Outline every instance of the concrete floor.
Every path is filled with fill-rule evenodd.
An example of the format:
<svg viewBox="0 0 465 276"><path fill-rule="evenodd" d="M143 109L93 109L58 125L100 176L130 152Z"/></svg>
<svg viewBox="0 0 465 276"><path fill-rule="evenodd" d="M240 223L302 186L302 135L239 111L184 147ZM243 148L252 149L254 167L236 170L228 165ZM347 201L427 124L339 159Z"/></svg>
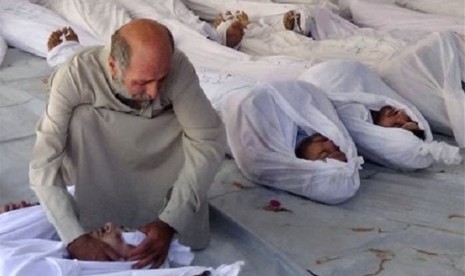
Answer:
<svg viewBox="0 0 465 276"><path fill-rule="evenodd" d="M363 164L361 188L355 197L344 204L333 206L316 203L294 195L253 184L242 176L233 160L225 160L209 194L212 211L212 240L209 248L197 253L195 264L216 266L222 263L231 263L237 260L246 260L242 275L465 275L465 178L464 165L450 166L435 165L426 170L404 173L391 170L369 163ZM51 72L44 59L10 48L0 70L0 204L21 199L34 201L34 196L28 186L28 164L31 150L35 139L34 126L44 109L48 95L45 81ZM268 211L261 208L273 199L279 200L289 211L279 212ZM437 139L453 142L449 137L438 136Z"/></svg>

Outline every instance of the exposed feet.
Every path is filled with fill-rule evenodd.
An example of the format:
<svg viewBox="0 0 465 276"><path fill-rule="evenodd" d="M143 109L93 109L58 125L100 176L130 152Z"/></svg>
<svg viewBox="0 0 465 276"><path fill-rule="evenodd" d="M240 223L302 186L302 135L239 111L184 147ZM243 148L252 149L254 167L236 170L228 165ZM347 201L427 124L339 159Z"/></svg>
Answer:
<svg viewBox="0 0 465 276"><path fill-rule="evenodd" d="M301 14L292 10L286 12L283 17L283 22L285 29L293 31L295 30L299 32L302 32L301 23Z"/></svg>
<svg viewBox="0 0 465 276"><path fill-rule="evenodd" d="M32 206L37 205L39 204L37 203L29 203L25 201L20 201L18 202L8 203L2 206L0 206L0 214L14 210L15 210Z"/></svg>
<svg viewBox="0 0 465 276"><path fill-rule="evenodd" d="M54 31L50 36L47 44L48 48L49 51L63 42L63 37L62 39L63 36L66 41L74 41L79 42L78 36L77 35L71 27L64 27L63 29Z"/></svg>
<svg viewBox="0 0 465 276"><path fill-rule="evenodd" d="M223 15L223 13L218 14L213 23L214 27L220 32L225 32L225 45L229 47L233 48L239 45L242 40L246 28L249 23L248 16L245 12L241 11L235 11L234 14L230 11L226 11ZM229 25L225 31L221 29L220 24L228 22Z"/></svg>

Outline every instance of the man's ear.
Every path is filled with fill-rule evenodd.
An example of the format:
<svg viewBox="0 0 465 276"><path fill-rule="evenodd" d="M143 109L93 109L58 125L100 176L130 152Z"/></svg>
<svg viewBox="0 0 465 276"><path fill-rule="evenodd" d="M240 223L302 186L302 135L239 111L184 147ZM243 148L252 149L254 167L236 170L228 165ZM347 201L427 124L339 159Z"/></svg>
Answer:
<svg viewBox="0 0 465 276"><path fill-rule="evenodd" d="M109 56L108 61L108 63L110 71L112 77L115 78L117 76L117 72L118 68L117 67L116 60L111 56Z"/></svg>

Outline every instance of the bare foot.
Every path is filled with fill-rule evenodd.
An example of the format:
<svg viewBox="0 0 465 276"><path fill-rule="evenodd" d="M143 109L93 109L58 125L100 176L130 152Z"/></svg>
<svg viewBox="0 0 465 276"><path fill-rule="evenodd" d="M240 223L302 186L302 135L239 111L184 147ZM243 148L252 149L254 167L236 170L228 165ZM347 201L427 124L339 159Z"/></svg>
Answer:
<svg viewBox="0 0 465 276"><path fill-rule="evenodd" d="M287 12L286 12L283 17L283 24L286 30L291 30L291 31L295 29L296 26L299 30L301 30L300 21L300 13L296 13L292 10L291 10ZM297 24L297 26L294 25Z"/></svg>
<svg viewBox="0 0 465 276"><path fill-rule="evenodd" d="M233 48L240 44L244 35L244 29L242 25L241 25L239 21L234 21L228 28L226 32L226 46L232 48Z"/></svg>
<svg viewBox="0 0 465 276"><path fill-rule="evenodd" d="M2 206L0 206L0 214L14 210L15 210L32 206L37 205L39 204L37 203L29 203L25 201L18 201L20 202L8 203Z"/></svg>
<svg viewBox="0 0 465 276"><path fill-rule="evenodd" d="M225 42L227 47L235 48L241 41L243 37L246 28L249 23L248 16L245 12L236 10L234 14L230 10L226 11L217 15L213 24L216 29L221 23L229 21L231 22L230 26L226 29L226 40Z"/></svg>
<svg viewBox="0 0 465 276"><path fill-rule="evenodd" d="M62 29L63 35L65 36L65 40L68 41L74 41L79 42L78 36L77 35L71 27L66 27Z"/></svg>
<svg viewBox="0 0 465 276"><path fill-rule="evenodd" d="M235 17L244 29L249 25L249 21L248 16L244 11L236 11L235 16Z"/></svg>
<svg viewBox="0 0 465 276"><path fill-rule="evenodd" d="M66 41L74 41L79 42L78 36L77 35L71 27L64 27L63 29L54 31L50 36L47 44L48 48L49 51L63 42L63 37L62 39L63 36Z"/></svg>
<svg viewBox="0 0 465 276"><path fill-rule="evenodd" d="M52 33L50 36L47 44L49 52L51 50L58 45L62 43L62 41L61 37L63 34L61 30L57 30L53 32Z"/></svg>
<svg viewBox="0 0 465 276"><path fill-rule="evenodd" d="M230 12L229 10L224 13L219 13L216 17L213 23L213 25L216 29L222 22L224 22L233 18L231 11Z"/></svg>

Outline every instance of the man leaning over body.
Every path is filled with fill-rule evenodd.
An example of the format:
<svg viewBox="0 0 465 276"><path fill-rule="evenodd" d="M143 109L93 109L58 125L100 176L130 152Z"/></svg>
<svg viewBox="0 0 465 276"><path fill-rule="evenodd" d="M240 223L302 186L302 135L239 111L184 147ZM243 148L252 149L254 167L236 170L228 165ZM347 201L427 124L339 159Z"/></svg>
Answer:
<svg viewBox="0 0 465 276"><path fill-rule="evenodd" d="M112 37L111 45L94 47L84 50L58 69L50 79L51 91L46 111L37 126L37 137L30 166L30 184L52 223L73 257L83 260L118 260L121 256L106 244L92 237L88 232L109 221L130 227L137 227L147 235L147 239L129 253L129 260L136 260L135 269L151 264L157 268L164 260L173 235L178 232L181 242L195 249L205 248L209 235L207 191L223 157L223 126L200 87L194 68L185 55L175 48L171 33L163 24L147 19L139 19L122 26ZM76 185L74 200L66 191L65 185Z"/></svg>

